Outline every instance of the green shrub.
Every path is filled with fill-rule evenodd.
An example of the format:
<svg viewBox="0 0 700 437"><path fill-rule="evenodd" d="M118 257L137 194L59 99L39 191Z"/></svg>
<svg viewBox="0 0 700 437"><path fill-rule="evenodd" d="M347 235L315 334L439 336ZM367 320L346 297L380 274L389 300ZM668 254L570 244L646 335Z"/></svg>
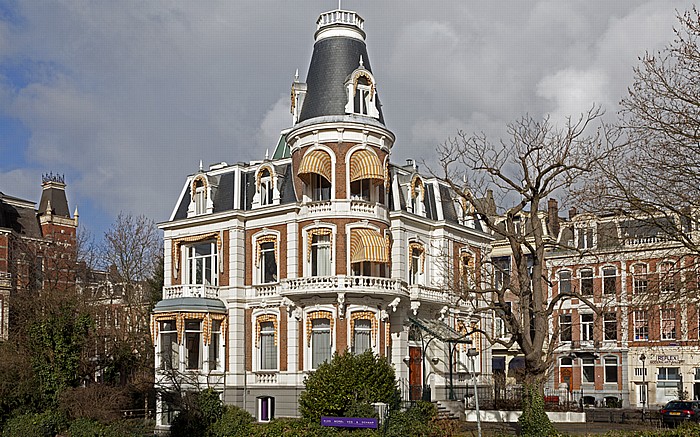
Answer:
<svg viewBox="0 0 700 437"><path fill-rule="evenodd" d="M67 428L67 421L64 415L58 411L48 410L38 414L24 414L13 418L7 421L3 428L3 437L43 437L46 435L54 435Z"/></svg>
<svg viewBox="0 0 700 437"><path fill-rule="evenodd" d="M240 408L233 406L226 406L223 414L211 427L211 433L217 437L240 436L246 436L252 434L253 422L253 417L246 411Z"/></svg>
<svg viewBox="0 0 700 437"><path fill-rule="evenodd" d="M224 414L224 406L219 397L218 393L211 389L207 389L200 392L194 393L188 393L184 398L179 412L171 424L170 433L171 437L205 437L211 435L211 426Z"/></svg>
<svg viewBox="0 0 700 437"><path fill-rule="evenodd" d="M304 418L309 419L313 422L318 422L321 416L350 417L350 412L358 414L370 413L371 403L378 402L388 403L391 409L396 409L399 404L399 393L397 389L394 370L386 359L376 356L370 351L357 355L347 351L342 354L335 354L332 360L323 364L313 373L305 379L306 390L301 394L299 401L300 412Z"/></svg>
<svg viewBox="0 0 700 437"><path fill-rule="evenodd" d="M68 433L70 437L102 437L104 430L104 425L97 421L92 419L84 418L80 418L73 421L69 426Z"/></svg>
<svg viewBox="0 0 700 437"><path fill-rule="evenodd" d="M437 416L437 407L430 402L418 401L406 410L402 411L397 409L391 411L385 425L386 429L385 435L388 437L397 437L408 436L425 437L435 435L437 431L435 424Z"/></svg>

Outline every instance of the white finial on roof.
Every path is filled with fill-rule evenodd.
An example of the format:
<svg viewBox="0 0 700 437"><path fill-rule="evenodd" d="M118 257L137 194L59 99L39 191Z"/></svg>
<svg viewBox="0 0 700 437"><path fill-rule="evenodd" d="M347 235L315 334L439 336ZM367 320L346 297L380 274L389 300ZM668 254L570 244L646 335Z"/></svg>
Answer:
<svg viewBox="0 0 700 437"><path fill-rule="evenodd" d="M201 159L200 158L199 167L199 171L203 171L203 163Z"/></svg>
<svg viewBox="0 0 700 437"><path fill-rule="evenodd" d="M269 158L269 149L266 149L265 158L267 161Z"/></svg>
<svg viewBox="0 0 700 437"><path fill-rule="evenodd" d="M295 72L295 74L294 81L297 82L299 81L299 72L298 67Z"/></svg>
<svg viewBox="0 0 700 437"><path fill-rule="evenodd" d="M364 67L364 64L362 55L360 55L359 62L360 67Z"/></svg>
<svg viewBox="0 0 700 437"><path fill-rule="evenodd" d="M342 0L338 0L338 9L340 10L342 9L341 4Z"/></svg>

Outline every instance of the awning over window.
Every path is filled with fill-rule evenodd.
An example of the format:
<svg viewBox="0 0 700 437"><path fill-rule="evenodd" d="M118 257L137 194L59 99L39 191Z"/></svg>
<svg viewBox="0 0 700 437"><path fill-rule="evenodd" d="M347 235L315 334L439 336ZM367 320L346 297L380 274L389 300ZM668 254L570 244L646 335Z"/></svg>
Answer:
<svg viewBox="0 0 700 437"><path fill-rule="evenodd" d="M382 166L377 156L368 150L358 150L351 155L350 162L350 178L351 182L363 179L371 179L384 180L385 176Z"/></svg>
<svg viewBox="0 0 700 437"><path fill-rule="evenodd" d="M332 169L332 164L330 155L326 152L322 150L312 150L304 155L298 170L297 175L301 177L312 173L321 175L329 181L331 181Z"/></svg>
<svg viewBox="0 0 700 437"><path fill-rule="evenodd" d="M389 259L388 240L383 237L379 232L371 229L361 228L363 229L355 229L351 230L350 253L350 263L365 262L371 262L388 263Z"/></svg>

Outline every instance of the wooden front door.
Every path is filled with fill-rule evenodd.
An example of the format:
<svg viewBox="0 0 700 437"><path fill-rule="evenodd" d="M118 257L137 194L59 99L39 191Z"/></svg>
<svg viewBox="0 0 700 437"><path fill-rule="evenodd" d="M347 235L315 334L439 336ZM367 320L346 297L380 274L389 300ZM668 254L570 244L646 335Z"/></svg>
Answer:
<svg viewBox="0 0 700 437"><path fill-rule="evenodd" d="M409 400L420 400L422 395L422 362L421 347L409 347L409 356L410 360L409 365Z"/></svg>

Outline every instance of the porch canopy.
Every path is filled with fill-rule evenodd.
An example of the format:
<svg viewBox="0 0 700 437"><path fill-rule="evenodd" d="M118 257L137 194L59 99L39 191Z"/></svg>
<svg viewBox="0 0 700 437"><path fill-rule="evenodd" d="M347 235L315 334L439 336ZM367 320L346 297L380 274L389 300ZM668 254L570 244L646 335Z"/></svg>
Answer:
<svg viewBox="0 0 700 437"><path fill-rule="evenodd" d="M472 340L469 338L469 334L462 334L440 320L432 319L427 319L409 316L409 321L423 331L429 334L433 338L439 340L444 343L457 344L472 344Z"/></svg>

